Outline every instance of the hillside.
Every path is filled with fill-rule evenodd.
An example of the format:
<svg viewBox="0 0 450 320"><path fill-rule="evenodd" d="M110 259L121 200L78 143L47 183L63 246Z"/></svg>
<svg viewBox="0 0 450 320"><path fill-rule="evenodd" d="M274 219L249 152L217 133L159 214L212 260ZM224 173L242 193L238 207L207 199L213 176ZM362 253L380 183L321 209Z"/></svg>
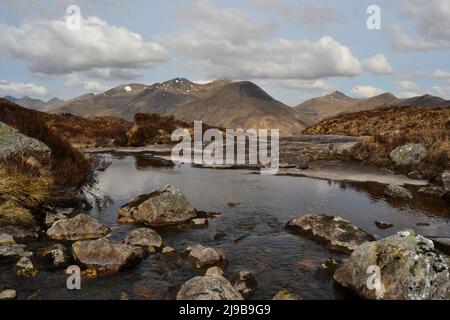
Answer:
<svg viewBox="0 0 450 320"><path fill-rule="evenodd" d="M296 106L295 110L302 112L313 118L316 123L329 118L339 115L375 109L393 107L395 106L400 107L406 106L413 107L424 107L449 106L450 102L438 97L426 95L404 99L397 98L397 97L390 93L386 93L365 99L351 98L340 92L336 91L334 93L320 97L308 100Z"/></svg>
<svg viewBox="0 0 450 320"><path fill-rule="evenodd" d="M200 119L211 125L226 128L253 128L257 129L264 128L269 128L280 129L281 134L288 135L297 134L311 122L304 118L294 110L288 106L274 99L259 87L250 82L234 82L228 84L213 94L207 97L187 104L173 113L175 117L184 121L189 122Z"/></svg>
<svg viewBox="0 0 450 320"><path fill-rule="evenodd" d="M426 178L434 178L444 170L450 168L450 107L387 107L382 109L377 109L342 115L326 120L306 129L303 133L311 135L319 135L323 134L330 135L365 136L369 137L355 147L350 155L352 159L384 167L392 168L392 163L389 159L390 152L400 146L410 143L418 143L424 145L427 149L428 153L424 162L416 169L423 173Z"/></svg>

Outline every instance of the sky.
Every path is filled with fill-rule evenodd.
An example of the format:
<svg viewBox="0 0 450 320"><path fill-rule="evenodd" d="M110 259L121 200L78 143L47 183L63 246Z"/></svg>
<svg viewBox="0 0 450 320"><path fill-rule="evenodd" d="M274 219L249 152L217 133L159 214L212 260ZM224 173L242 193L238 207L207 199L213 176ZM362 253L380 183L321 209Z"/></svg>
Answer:
<svg viewBox="0 0 450 320"><path fill-rule="evenodd" d="M279 100L293 106L307 99L339 90L350 96L363 98L389 92L403 98L426 94L433 94L450 100L450 0L351 0L341 1L319 0L195 0L191 1L171 0L132 0L126 1L102 0L0 0L0 96L11 95L17 97L28 96L45 100L55 97L67 99L86 93L100 93L119 84L162 82L177 77L184 77L196 82L206 82L218 79L243 80L253 81ZM368 28L379 23L379 28Z"/></svg>

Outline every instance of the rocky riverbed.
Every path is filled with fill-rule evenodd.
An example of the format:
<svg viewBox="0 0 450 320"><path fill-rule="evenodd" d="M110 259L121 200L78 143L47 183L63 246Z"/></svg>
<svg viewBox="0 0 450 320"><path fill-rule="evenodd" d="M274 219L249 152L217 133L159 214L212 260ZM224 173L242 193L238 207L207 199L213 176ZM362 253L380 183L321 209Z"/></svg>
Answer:
<svg viewBox="0 0 450 320"><path fill-rule="evenodd" d="M445 201L428 201L420 196L416 187L406 184L413 196L413 200L385 196L386 185L371 182L354 183L286 176L263 177L246 170L202 170L183 165L159 166L151 162L144 167L139 159L150 155L103 154L112 165L99 173L98 196L109 196L113 201L111 206L90 211L57 210L49 213L31 228L13 226L0 228L0 297L26 299L40 298L139 299L197 299L202 298L255 299L337 299L354 297L341 287L347 287L363 298L446 298L447 290L429 289L430 278L446 284L447 257L441 252L448 248L446 239L450 232L448 225L450 211ZM393 264L388 256L381 267L401 271L403 276L386 278L385 295L372 296L357 283L349 281L348 272L361 269L361 275L367 263L360 259L384 247L369 244L386 241L407 229L413 229L404 240L416 242L419 250L426 250L424 260L433 252L434 274L422 269L423 279L410 293L397 289L407 286L412 276L407 270L410 244L398 239L393 242L398 248L395 254L405 258L405 262ZM83 269L81 290L69 291L66 286L65 267L74 263Z"/></svg>

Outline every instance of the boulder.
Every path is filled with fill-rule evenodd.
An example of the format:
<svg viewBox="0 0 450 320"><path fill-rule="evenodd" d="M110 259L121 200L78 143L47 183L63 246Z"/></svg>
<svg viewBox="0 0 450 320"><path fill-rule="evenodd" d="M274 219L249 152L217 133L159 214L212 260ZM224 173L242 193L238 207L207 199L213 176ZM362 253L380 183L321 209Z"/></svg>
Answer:
<svg viewBox="0 0 450 320"><path fill-rule="evenodd" d="M396 166L405 167L414 166L420 164L425 158L427 154L427 150L423 145L419 144L408 144L399 147L394 150L390 153L390 158Z"/></svg>
<svg viewBox="0 0 450 320"><path fill-rule="evenodd" d="M43 261L44 265L50 268L63 268L68 266L70 259L64 246L60 244L53 244L46 247L40 249L39 252L40 257Z"/></svg>
<svg viewBox="0 0 450 320"><path fill-rule="evenodd" d="M385 189L384 194L389 197L393 198L402 199L413 199L413 195L412 194L409 190L404 187L397 185L388 185Z"/></svg>
<svg viewBox="0 0 450 320"><path fill-rule="evenodd" d="M394 225L383 221L375 221L375 225L380 229L383 230L389 229L393 227L394 227Z"/></svg>
<svg viewBox="0 0 450 320"><path fill-rule="evenodd" d="M0 263L3 262L9 263L12 262L16 262L22 258L25 257L30 258L33 254L33 253L29 251L25 245L13 244L12 245L0 246Z"/></svg>
<svg viewBox="0 0 450 320"><path fill-rule="evenodd" d="M57 210L46 213L45 217L44 222L47 228L49 228L56 222L60 220L65 219L73 218L76 214L75 210L73 209L57 209Z"/></svg>
<svg viewBox="0 0 450 320"><path fill-rule="evenodd" d="M163 253L161 254L167 254L174 253L176 250L174 248L167 246L168 247L164 247L161 252Z"/></svg>
<svg viewBox="0 0 450 320"><path fill-rule="evenodd" d="M64 219L56 221L51 228L47 230L47 235L51 238L57 240L66 240L73 241L88 240L97 239L105 236L110 233L110 229L101 223L97 220L90 216L85 214L80 214L73 218L69 219Z"/></svg>
<svg viewBox="0 0 450 320"><path fill-rule="evenodd" d="M210 268L206 271L205 276L224 276L224 273L222 269L216 266Z"/></svg>
<svg viewBox="0 0 450 320"><path fill-rule="evenodd" d="M257 282L253 275L250 271L242 270L237 273L233 278L232 283L234 287L244 298L245 299L249 299L253 296L256 291L257 287Z"/></svg>
<svg viewBox="0 0 450 320"><path fill-rule="evenodd" d="M12 235L5 233L0 233L0 246L3 246L16 244L16 243Z"/></svg>
<svg viewBox="0 0 450 320"><path fill-rule="evenodd" d="M17 298L17 295L15 290L11 289L6 289L4 290L0 290L0 300L13 300Z"/></svg>
<svg viewBox="0 0 450 320"><path fill-rule="evenodd" d="M450 171L446 171L442 173L442 179L443 185L446 191L450 192Z"/></svg>
<svg viewBox="0 0 450 320"><path fill-rule="evenodd" d="M425 186L427 187L423 187L418 190L418 194L427 197L439 199L444 199L447 193L447 191L443 188L445 187L437 186Z"/></svg>
<svg viewBox="0 0 450 320"><path fill-rule="evenodd" d="M188 257L192 260L197 268L203 268L210 267L222 264L225 260L224 254L220 251L213 248L207 247L200 245L195 245L187 248L186 251L188 253Z"/></svg>
<svg viewBox="0 0 450 320"><path fill-rule="evenodd" d="M6 157L10 156L14 154L21 154L25 152L30 152L49 153L50 149L44 144L38 140L29 137L22 134L17 130L1 122L0 123L0 157Z"/></svg>
<svg viewBox="0 0 450 320"><path fill-rule="evenodd" d="M148 194L142 195L129 202L119 210L119 223L140 223L152 226L162 226L179 224L196 217L196 211L187 200L184 194L177 189L171 186L166 187Z"/></svg>
<svg viewBox="0 0 450 320"><path fill-rule="evenodd" d="M15 274L20 277L27 278L32 278L36 276L39 272L38 268L36 266L30 257L23 257L16 263L15 270Z"/></svg>
<svg viewBox="0 0 450 320"><path fill-rule="evenodd" d="M151 229L147 228L140 228L131 231L128 235L124 238L123 243L129 245L141 247L147 250L151 248L160 248L162 245L162 239L159 234L155 231Z"/></svg>
<svg viewBox="0 0 450 320"><path fill-rule="evenodd" d="M80 241L73 244L72 249L74 258L84 266L88 268L96 270L100 274L111 274L133 265L139 262L143 259L144 253L143 249L124 244L116 243L106 239L98 239L100 240Z"/></svg>
<svg viewBox="0 0 450 320"><path fill-rule="evenodd" d="M364 299L407 300L450 299L450 290L449 267L444 258L436 252L432 241L410 231L403 231L389 237L373 242L364 243L354 251L350 259L345 262L334 274L334 278L339 284L352 290ZM379 282L375 281L377 267L380 272Z"/></svg>
<svg viewBox="0 0 450 320"><path fill-rule="evenodd" d="M233 287L229 281L222 276L218 275L213 276L201 276L193 278L182 285L176 297L177 300L243 300L242 295Z"/></svg>
<svg viewBox="0 0 450 320"><path fill-rule="evenodd" d="M352 253L354 249L363 243L376 240L373 236L351 224L350 222L338 216L316 215L305 215L293 219L289 221L286 227L303 235L307 236L316 241L324 244L328 249L348 254Z"/></svg>

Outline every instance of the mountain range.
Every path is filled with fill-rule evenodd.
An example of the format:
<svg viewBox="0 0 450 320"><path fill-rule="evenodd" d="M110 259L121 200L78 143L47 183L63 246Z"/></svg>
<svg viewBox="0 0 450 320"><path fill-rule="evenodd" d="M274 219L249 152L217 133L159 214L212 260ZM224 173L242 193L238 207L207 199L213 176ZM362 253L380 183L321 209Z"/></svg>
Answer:
<svg viewBox="0 0 450 320"><path fill-rule="evenodd" d="M341 92L337 91L330 94L305 101L293 108L275 99L255 84L249 81L241 81L219 80L203 84L196 83L184 78L176 78L165 82L149 85L134 83L121 85L99 94L87 94L65 101L55 98L45 102L39 99L6 97L5 98L27 108L53 113L68 113L83 117L118 117L132 122L136 113L157 113L164 116L173 115L178 119L189 123L195 120L201 120L208 125L225 128L252 128L256 129L267 128L279 128L283 135L293 135L301 133L304 129L322 120L343 114L395 106L427 107L442 106L450 106L450 102L438 97L427 95L406 99L400 99L390 93L386 93L366 99L350 97Z"/></svg>
<svg viewBox="0 0 450 320"><path fill-rule="evenodd" d="M57 98L56 97L51 99L46 102L40 99L34 99L26 96L21 98L17 98L10 96L3 97L3 100L4 99L29 109L46 112L56 107L61 103L64 101L62 100L61 100Z"/></svg>
<svg viewBox="0 0 450 320"><path fill-rule="evenodd" d="M386 93L365 99L348 97L344 93L337 91L330 94L308 100L296 106L295 110L307 115L316 123L321 121L338 115L389 107L402 107L406 106L411 107L427 107L450 106L450 102L439 97L428 95L402 99L397 97L390 93Z"/></svg>

